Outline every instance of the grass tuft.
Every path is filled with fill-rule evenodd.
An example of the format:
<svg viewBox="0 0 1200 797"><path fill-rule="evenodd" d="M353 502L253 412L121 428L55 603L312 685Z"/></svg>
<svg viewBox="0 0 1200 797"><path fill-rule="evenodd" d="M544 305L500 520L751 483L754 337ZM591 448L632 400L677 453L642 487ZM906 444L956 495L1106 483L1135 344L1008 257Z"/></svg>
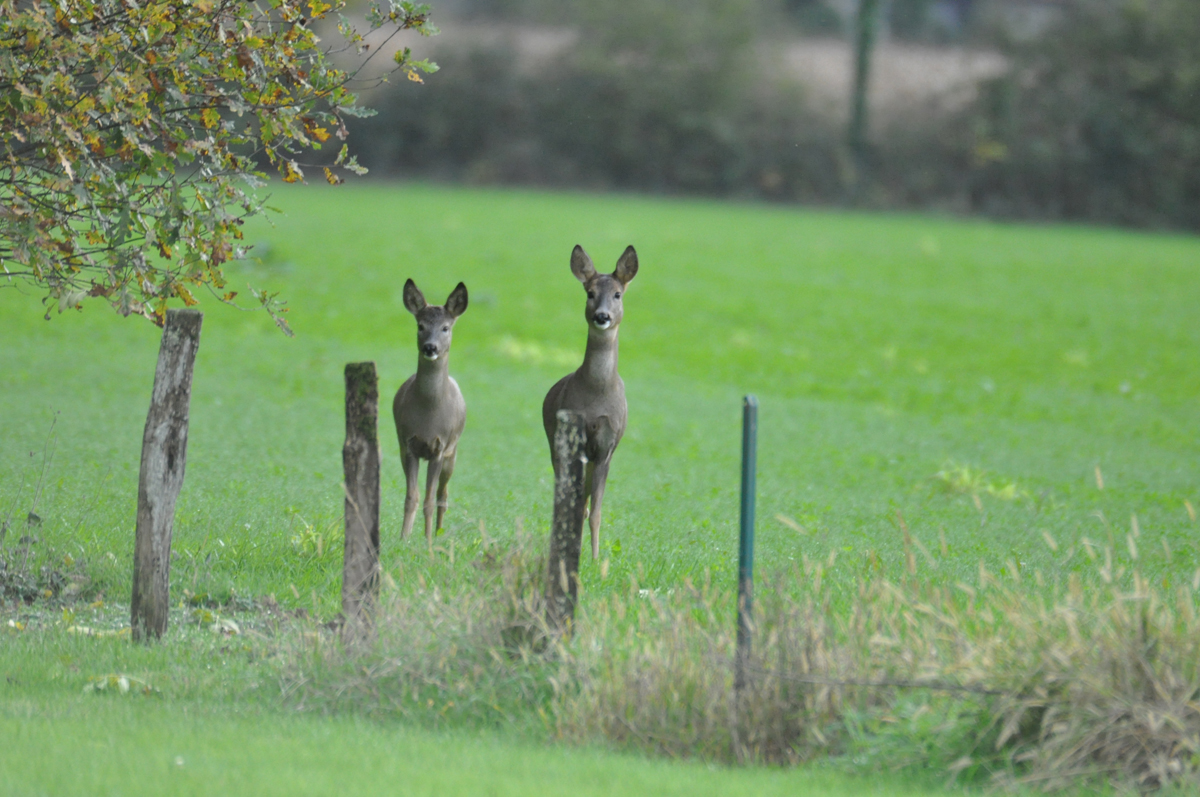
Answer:
<svg viewBox="0 0 1200 797"><path fill-rule="evenodd" d="M483 544L474 559L458 563L475 571L475 578L461 579L434 568L416 575L414 589L402 590L387 576L375 624L376 638L368 645L344 647L329 630L306 625L282 638L285 665L281 671L284 695L300 710L339 711L402 717L435 728L450 726L524 726L530 718L530 708L549 705L555 684L566 681L560 670L567 658L544 655L550 638L543 623L544 557L532 553L532 545L519 545L505 553Z"/></svg>
<svg viewBox="0 0 1200 797"><path fill-rule="evenodd" d="M429 725L508 726L578 744L601 741L618 748L663 756L735 763L794 764L828 758L853 771L934 770L960 782L1061 790L1092 782L1145 791L1172 785L1200 787L1200 612L1188 585L1165 595L1134 571L1114 578L1098 555L1097 571L1086 583L1075 574L1058 590L980 571L980 583L946 590L913 576L897 582L880 577L861 580L853 597L836 596L825 572L836 560L806 561L790 573L760 583L748 684L739 694L733 690L733 594L706 581L663 592L643 589L631 578L628 588L584 604L574 638L552 641L541 622L545 562L526 545L503 552L484 546L469 564L480 576L443 589L419 573L414 590L388 589L378 621L378 642L367 649L349 651L311 628L288 637L283 678L285 695L300 709L398 715Z"/></svg>

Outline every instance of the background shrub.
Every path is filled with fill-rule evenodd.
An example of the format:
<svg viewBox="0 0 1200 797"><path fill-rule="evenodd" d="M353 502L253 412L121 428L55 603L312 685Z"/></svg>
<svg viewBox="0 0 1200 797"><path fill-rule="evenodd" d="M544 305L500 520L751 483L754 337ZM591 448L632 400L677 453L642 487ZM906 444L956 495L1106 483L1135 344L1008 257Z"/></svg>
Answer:
<svg viewBox="0 0 1200 797"><path fill-rule="evenodd" d="M513 35L444 37L436 56L443 69L422 87L405 82L369 99L380 115L353 123L364 162L378 173L489 183L511 183L762 198L817 203L843 202L856 176L844 146L844 120L814 106L801 84L782 66L776 45L813 29L799 17L825 14L827 36L837 15L821 3L770 4L743 0L648 0L632 15L617 0L599 0L578 10L566 4L515 0L507 4L468 3L469 18ZM879 208L935 208L1002 215L1200 229L1200 5L1188 0L1080 0L1015 37L996 15L973 10L957 28L940 26L936 3L908 0L890 6L892 35L934 42L958 36L976 47L1001 48L1011 66L1004 75L982 82L975 99L946 108L936 99L874 126L860 203ZM533 62L521 52L514 35L532 22L553 23L568 42L555 54Z"/></svg>
<svg viewBox="0 0 1200 797"><path fill-rule="evenodd" d="M1040 37L1008 48L1015 67L1009 74L988 84L974 109L980 134L971 197L974 208L1011 215L1087 219L1133 224L1200 228L1200 46L1200 4L1186 0L1087 0L1078 4Z"/></svg>

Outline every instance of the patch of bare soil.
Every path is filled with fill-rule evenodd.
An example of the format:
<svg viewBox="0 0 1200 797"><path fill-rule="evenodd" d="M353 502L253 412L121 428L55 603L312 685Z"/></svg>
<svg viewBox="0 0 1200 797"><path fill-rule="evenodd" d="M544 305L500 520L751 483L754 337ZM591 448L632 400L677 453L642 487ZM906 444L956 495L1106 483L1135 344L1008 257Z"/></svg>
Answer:
<svg viewBox="0 0 1200 797"><path fill-rule="evenodd" d="M881 41L874 52L868 99L873 118L881 124L900 121L912 115L958 110L974 99L980 81L1001 75L1008 67L1008 61L998 52L957 47L938 47ZM779 46L779 55L787 71L809 89L809 100L814 109L838 118L848 118L853 74L853 50L848 42L835 39L797 39Z"/></svg>
<svg viewBox="0 0 1200 797"><path fill-rule="evenodd" d="M1006 58L995 51L883 41L875 49L868 101L874 122L881 125L958 110L974 99L980 81L1002 74L1009 67ZM464 50L510 46L515 53L517 69L525 74L535 74L578 42L578 32L567 27L525 26L503 23L482 24L440 20L441 35L430 39L403 35L387 43L375 59L382 70L387 68L394 50L409 45L416 57L446 61ZM809 101L814 111L835 119L848 118L853 74L853 50L848 41L834 38L810 38L804 37L765 43L761 49L763 70L781 70L807 88Z"/></svg>

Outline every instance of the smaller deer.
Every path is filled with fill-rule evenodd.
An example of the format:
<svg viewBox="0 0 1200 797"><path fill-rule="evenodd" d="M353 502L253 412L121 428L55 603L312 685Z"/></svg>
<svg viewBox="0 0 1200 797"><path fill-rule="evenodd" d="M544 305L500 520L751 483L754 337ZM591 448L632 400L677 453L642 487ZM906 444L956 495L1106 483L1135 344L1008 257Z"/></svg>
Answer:
<svg viewBox="0 0 1200 797"><path fill-rule="evenodd" d="M627 408L623 382L618 373L618 333L623 314L622 295L638 271L638 258L633 246L626 247L611 275L597 273L591 260L581 246L575 245L570 262L572 272L586 290L585 318L588 325L588 336L584 359L580 368L563 378L550 389L543 402L543 421L554 461L554 435L557 424L556 414L560 409L583 413L587 431L585 482L585 494L590 502L588 513L593 560L599 556L599 531L601 520L601 504L612 456L626 428ZM554 463L557 477L558 464Z"/></svg>
<svg viewBox="0 0 1200 797"><path fill-rule="evenodd" d="M411 532L417 508L419 464L421 459L428 460L426 491L424 501L424 518L427 543L431 548L435 525L433 521L436 488L436 528L441 528L447 506L448 484L454 470L458 443L465 425L466 408L464 399L457 383L448 373L448 356L455 322L468 308L468 292L461 281L449 296L444 306L430 306L412 279L407 279L403 292L404 305L417 319L417 346L419 355L417 372L402 384L394 399L393 411L407 485L402 537L407 538Z"/></svg>

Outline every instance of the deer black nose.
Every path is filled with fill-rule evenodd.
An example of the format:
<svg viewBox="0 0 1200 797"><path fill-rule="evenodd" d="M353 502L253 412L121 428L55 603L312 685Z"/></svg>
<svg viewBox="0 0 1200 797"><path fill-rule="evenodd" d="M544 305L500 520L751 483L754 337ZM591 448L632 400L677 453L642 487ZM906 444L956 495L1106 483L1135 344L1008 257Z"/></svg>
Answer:
<svg viewBox="0 0 1200 797"><path fill-rule="evenodd" d="M611 320L611 316L607 313L603 312L597 312L594 316L594 321L598 324L606 324Z"/></svg>
<svg viewBox="0 0 1200 797"><path fill-rule="evenodd" d="M435 354L437 351L437 346L431 343L426 343L422 345L422 351L425 355L429 356Z"/></svg>

